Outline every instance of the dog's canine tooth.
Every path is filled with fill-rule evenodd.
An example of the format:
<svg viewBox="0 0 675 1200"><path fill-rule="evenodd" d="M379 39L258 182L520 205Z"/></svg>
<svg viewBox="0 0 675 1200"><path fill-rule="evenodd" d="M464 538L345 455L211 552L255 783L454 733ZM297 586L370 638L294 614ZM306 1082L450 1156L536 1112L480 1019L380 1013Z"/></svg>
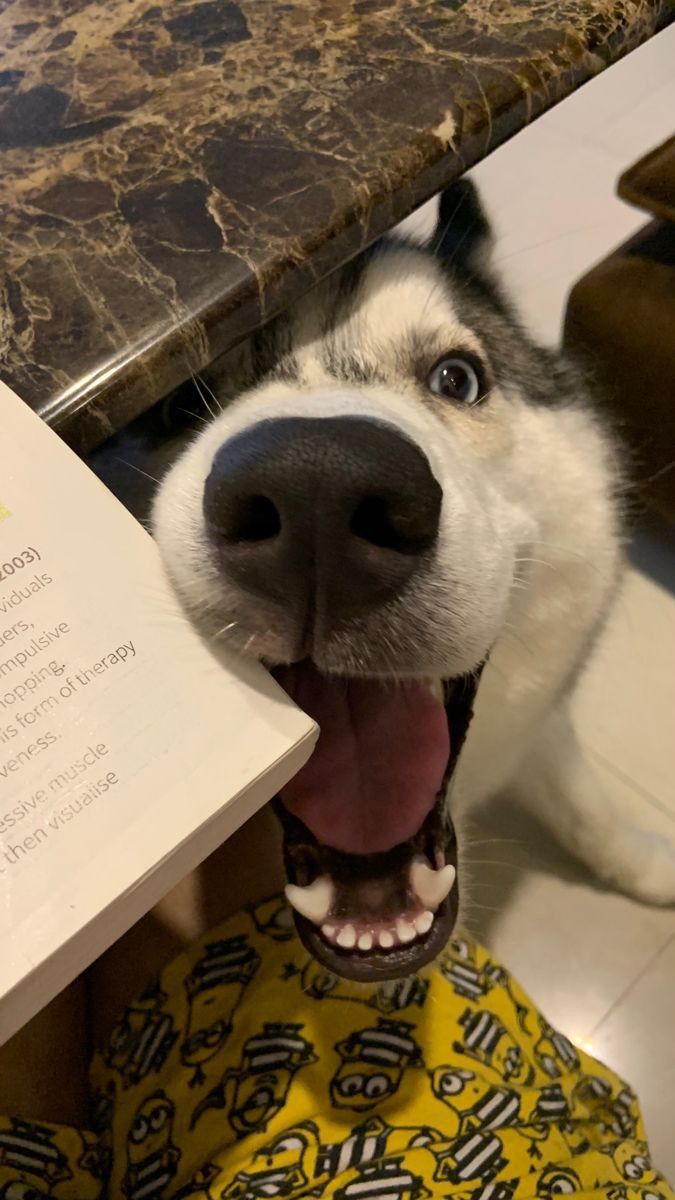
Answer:
<svg viewBox="0 0 675 1200"><path fill-rule="evenodd" d="M417 932L414 925L399 918L396 925L396 930L399 941L405 944L414 940L417 935Z"/></svg>
<svg viewBox="0 0 675 1200"><path fill-rule="evenodd" d="M435 911L451 890L455 879L456 873L454 866L448 864L436 871L422 858L416 857L410 865L410 883L412 890L426 908Z"/></svg>
<svg viewBox="0 0 675 1200"><path fill-rule="evenodd" d="M294 909L309 920L318 925L322 925L329 913L335 896L335 887L329 876L324 875L319 877L307 886L300 886L293 884L287 884L285 890L286 897Z"/></svg>
<svg viewBox="0 0 675 1200"><path fill-rule="evenodd" d="M353 924L346 924L340 931L337 936L337 944L344 949L353 949L356 943L356 933Z"/></svg>

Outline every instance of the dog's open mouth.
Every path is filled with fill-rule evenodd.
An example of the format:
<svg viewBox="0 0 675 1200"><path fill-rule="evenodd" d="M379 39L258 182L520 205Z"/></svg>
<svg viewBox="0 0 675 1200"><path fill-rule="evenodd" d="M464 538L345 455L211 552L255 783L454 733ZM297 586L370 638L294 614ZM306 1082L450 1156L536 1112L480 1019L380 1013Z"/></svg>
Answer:
<svg viewBox="0 0 675 1200"><path fill-rule="evenodd" d="M276 806L283 827L288 899L293 906L298 933L308 950L329 969L342 976L363 981L394 978L414 972L440 953L454 926L458 904L456 839L449 816L443 810L444 795L469 725L479 672L436 686L423 679L394 681L322 675L310 660L273 671L282 688L320 724L320 738L311 760L281 793Z"/></svg>

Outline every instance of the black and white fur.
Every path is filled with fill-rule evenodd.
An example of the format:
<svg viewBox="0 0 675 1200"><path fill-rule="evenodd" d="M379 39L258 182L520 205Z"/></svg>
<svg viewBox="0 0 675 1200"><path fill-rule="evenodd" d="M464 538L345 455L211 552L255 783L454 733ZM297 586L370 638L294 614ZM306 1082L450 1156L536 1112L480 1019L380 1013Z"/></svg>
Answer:
<svg viewBox="0 0 675 1200"><path fill-rule="evenodd" d="M474 721L453 782L453 807L471 805L510 786L599 877L643 900L661 904L675 902L675 846L648 831L637 815L603 793L577 742L567 713L567 701L611 605L621 570L621 479L616 446L593 412L583 378L564 359L534 346L518 325L489 268L489 232L470 185L460 183L445 193L437 233L426 248L391 237L318 286L281 318L234 353L208 377L220 410L170 469L154 504L154 531L172 579L190 615L203 630L269 663L287 662L295 657L294 634L282 611L251 600L226 581L209 548L202 509L203 487L216 452L227 439L264 417L355 414L385 420L416 441L427 456L444 493L440 535L432 564L406 594L321 648L321 669L351 674L453 676L469 671L490 654L478 692ZM479 356L492 382L484 402L467 408L430 394L424 377L441 354L462 351Z"/></svg>

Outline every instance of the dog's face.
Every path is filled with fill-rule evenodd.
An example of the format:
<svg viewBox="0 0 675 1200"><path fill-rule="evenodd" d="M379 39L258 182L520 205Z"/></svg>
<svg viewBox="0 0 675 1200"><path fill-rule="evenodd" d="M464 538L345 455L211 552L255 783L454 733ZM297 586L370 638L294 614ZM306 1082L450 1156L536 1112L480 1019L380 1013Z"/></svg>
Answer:
<svg viewBox="0 0 675 1200"><path fill-rule="evenodd" d="M410 973L439 952L454 924L458 901L456 841L441 804L470 719L473 696L484 663L508 622L520 550L537 525L532 503L532 399L551 399L556 386L545 359L525 341L482 272L486 229L473 192L453 189L442 206L439 233L431 250L392 241L380 245L315 290L240 354L238 379L214 387L219 399L232 397L169 473L155 504L153 527L183 604L202 630L265 662L288 693L321 725L317 752L277 801L285 835L288 892L301 936L314 955L336 973L364 980ZM464 202L462 222L449 219L459 196Z"/></svg>

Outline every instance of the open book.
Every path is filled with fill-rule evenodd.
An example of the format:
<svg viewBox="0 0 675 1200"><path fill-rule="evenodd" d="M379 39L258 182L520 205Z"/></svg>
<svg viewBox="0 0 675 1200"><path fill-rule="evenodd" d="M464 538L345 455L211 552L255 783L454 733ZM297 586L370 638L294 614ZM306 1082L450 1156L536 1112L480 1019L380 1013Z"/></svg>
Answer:
<svg viewBox="0 0 675 1200"><path fill-rule="evenodd" d="M0 1041L8 1038L269 798L302 766L311 752L318 730L262 669L203 642L180 612L152 539L80 461L6 386L0 384Z"/></svg>

